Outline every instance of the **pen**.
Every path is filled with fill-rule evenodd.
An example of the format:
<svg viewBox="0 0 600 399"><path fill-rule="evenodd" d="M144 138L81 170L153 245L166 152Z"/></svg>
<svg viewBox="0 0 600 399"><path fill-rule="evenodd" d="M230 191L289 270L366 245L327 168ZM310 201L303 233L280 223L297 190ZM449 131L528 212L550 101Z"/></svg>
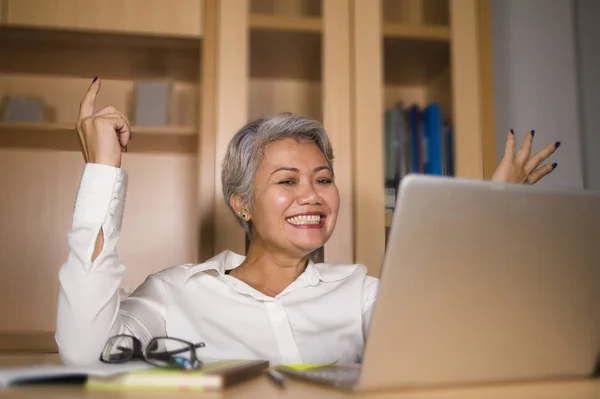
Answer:
<svg viewBox="0 0 600 399"><path fill-rule="evenodd" d="M270 380L279 387L284 387L286 379L285 379L284 375L279 372L279 371L272 369L267 371L267 375Z"/></svg>

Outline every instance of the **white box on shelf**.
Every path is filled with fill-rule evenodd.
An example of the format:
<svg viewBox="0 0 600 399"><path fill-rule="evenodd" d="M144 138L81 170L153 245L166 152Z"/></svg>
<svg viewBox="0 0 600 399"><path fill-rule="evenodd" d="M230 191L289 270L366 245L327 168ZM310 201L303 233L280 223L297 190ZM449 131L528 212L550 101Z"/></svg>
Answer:
<svg viewBox="0 0 600 399"><path fill-rule="evenodd" d="M13 96L9 95L3 100L2 115L2 119L5 121L18 122L41 122L45 120L45 103L43 99L35 97L29 97Z"/></svg>
<svg viewBox="0 0 600 399"><path fill-rule="evenodd" d="M142 126L166 126L170 124L170 106L172 98L172 82L168 80L152 80L150 81L137 81L134 90L134 124Z"/></svg>

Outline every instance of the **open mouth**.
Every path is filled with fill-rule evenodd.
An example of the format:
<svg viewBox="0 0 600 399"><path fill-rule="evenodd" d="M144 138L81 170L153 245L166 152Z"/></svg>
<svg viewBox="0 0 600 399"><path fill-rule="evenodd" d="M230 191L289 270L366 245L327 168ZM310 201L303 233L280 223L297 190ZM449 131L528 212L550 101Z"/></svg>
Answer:
<svg viewBox="0 0 600 399"><path fill-rule="evenodd" d="M303 214L301 215L297 215L287 218L286 217L286 221L296 227L314 227L312 228L320 227L324 224L325 216L321 214Z"/></svg>

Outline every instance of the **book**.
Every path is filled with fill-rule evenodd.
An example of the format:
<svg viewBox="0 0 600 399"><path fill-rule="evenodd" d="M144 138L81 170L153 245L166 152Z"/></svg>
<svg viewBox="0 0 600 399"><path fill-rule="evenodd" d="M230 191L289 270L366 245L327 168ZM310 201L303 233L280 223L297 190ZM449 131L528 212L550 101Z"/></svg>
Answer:
<svg viewBox="0 0 600 399"><path fill-rule="evenodd" d="M98 362L97 364L83 367L49 364L43 364L31 366L0 368L0 388L4 388L18 385L61 382L71 382L84 383L90 376L103 377L108 377L125 373L136 370L145 369L153 367L144 362L131 362L120 364L107 364Z"/></svg>
<svg viewBox="0 0 600 399"><path fill-rule="evenodd" d="M217 360L205 364L201 370L189 370L158 368L132 371L124 374L106 377L89 376L85 388L92 390L182 390L216 391L259 375L269 368L269 362L264 360Z"/></svg>

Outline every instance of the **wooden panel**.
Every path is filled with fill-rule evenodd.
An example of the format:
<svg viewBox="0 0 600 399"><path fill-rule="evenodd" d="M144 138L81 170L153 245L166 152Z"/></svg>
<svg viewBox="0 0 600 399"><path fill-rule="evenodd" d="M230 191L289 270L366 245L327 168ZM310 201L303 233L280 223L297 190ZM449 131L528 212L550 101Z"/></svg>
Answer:
<svg viewBox="0 0 600 399"><path fill-rule="evenodd" d="M279 16L317 16L321 15L321 0L251 0L251 11L254 15L255 13L264 14L271 14Z"/></svg>
<svg viewBox="0 0 600 399"><path fill-rule="evenodd" d="M450 62L450 47L448 41L442 40L425 40L417 39L384 37L384 66L385 80L386 84L407 85L425 85L432 79L440 74L443 70L447 68Z"/></svg>
<svg viewBox="0 0 600 399"><path fill-rule="evenodd" d="M259 79L257 78L250 81L249 104L249 118L252 120L263 115L287 111L308 115L320 121L323 121L322 92L320 82L286 79Z"/></svg>
<svg viewBox="0 0 600 399"><path fill-rule="evenodd" d="M483 174L485 179L491 178L497 166L495 123L494 82L492 46L490 5L489 0L478 0L479 29L479 50L481 74L480 80L481 86L481 102L483 161Z"/></svg>
<svg viewBox="0 0 600 399"><path fill-rule="evenodd" d="M322 29L322 22L320 18L311 17L303 17L280 15L275 15L253 14L250 18L250 25L252 29L271 30L298 31L299 32L320 32Z"/></svg>
<svg viewBox="0 0 600 399"><path fill-rule="evenodd" d="M74 129L74 124L58 123L1 122L0 123L0 148L39 149L50 149L60 151L71 151L80 152L80 145ZM128 147L128 153L172 153L195 154L197 149L197 136L195 130L190 127L162 128L137 126L133 125L131 130L135 136L135 145Z"/></svg>
<svg viewBox="0 0 600 399"><path fill-rule="evenodd" d="M477 0L453 0L450 7L452 26L451 56L453 61L452 68L452 77L454 116L455 173L457 177L483 179L482 133L481 96L480 78L481 74L480 63L479 32L477 9Z"/></svg>
<svg viewBox="0 0 600 399"><path fill-rule="evenodd" d="M0 149L0 187L8 188L0 191L0 300L0 331L54 331L58 293L58 270L68 256L67 236L72 220L73 204L83 165L83 159L78 152L36 151ZM196 161L194 154L183 155L171 154L157 155L125 154L122 167L129 173L129 187L119 251L127 270L121 285L134 289L150 274L179 263L192 262L196 259L197 239L195 219ZM131 145L135 146L135 138Z"/></svg>
<svg viewBox="0 0 600 399"><path fill-rule="evenodd" d="M354 126L355 132L353 153L354 163L354 224L355 262L367 265L369 275L379 276L385 250L385 235L383 162L378 162L384 158L382 133L383 129L382 88L382 58L380 10L379 3L368 0L355 0L353 4L352 21L353 58L354 70L354 92L352 96L354 100ZM381 176L378 180L373 176Z"/></svg>
<svg viewBox="0 0 600 399"><path fill-rule="evenodd" d="M350 30L350 6L348 0L324 0L323 5L324 24L323 37L323 70L324 126L329 135L334 149L335 161L334 167L336 184L340 193L340 208L335 230L325 247L325 261L334 262L353 263L355 258L354 247L354 230L353 169L352 164L353 156L351 114L351 67Z"/></svg>
<svg viewBox="0 0 600 399"><path fill-rule="evenodd" d="M322 55L321 34L317 32L294 31L278 30L252 29L250 36L250 47L252 52L250 63L250 76L261 78L278 78L299 79L315 81L321 80L321 61Z"/></svg>
<svg viewBox="0 0 600 399"><path fill-rule="evenodd" d="M138 80L144 79L169 78L182 81L197 82L199 74L200 43L198 39L163 38L77 32L63 32L32 29L8 28L0 30L0 71L23 74L48 74L58 76L85 77L91 79L96 75L104 78Z"/></svg>
<svg viewBox="0 0 600 399"><path fill-rule="evenodd" d="M201 0L25 0L8 0L7 20L9 24L19 26L44 27L66 29L91 30L181 36L200 37L201 31Z"/></svg>
<svg viewBox="0 0 600 399"><path fill-rule="evenodd" d="M44 332L18 331L14 332L0 332L0 356L4 355L5 356L9 353L14 355L19 354L27 354L32 355L32 352L39 354L50 353L58 353L58 348L54 336L54 331Z"/></svg>
<svg viewBox="0 0 600 399"><path fill-rule="evenodd" d="M231 250L241 254L245 254L245 236L243 230L225 204L222 195L221 172L221 163L230 140L240 128L248 122L248 30L249 0L219 0L218 22L217 77L216 109L215 170L215 215L217 222L215 232L215 254L225 250Z"/></svg>
<svg viewBox="0 0 600 399"><path fill-rule="evenodd" d="M217 110L218 90L218 59L219 41L218 32L219 28L218 13L219 7L218 0L204 0L203 17L203 23L204 29L202 63L201 68L202 92L199 112L201 116L198 155L198 184L197 189L198 207L199 239L198 262L203 262L211 258L214 254L215 210L215 170L216 166L215 159L215 149L216 131L218 114Z"/></svg>
<svg viewBox="0 0 600 399"><path fill-rule="evenodd" d="M449 25L449 0L382 0L383 14L384 21L390 21L399 22L412 25Z"/></svg>
<svg viewBox="0 0 600 399"><path fill-rule="evenodd" d="M7 9L8 4L7 1L9 0L0 0L0 24L2 24L2 25L6 23L6 19Z"/></svg>

